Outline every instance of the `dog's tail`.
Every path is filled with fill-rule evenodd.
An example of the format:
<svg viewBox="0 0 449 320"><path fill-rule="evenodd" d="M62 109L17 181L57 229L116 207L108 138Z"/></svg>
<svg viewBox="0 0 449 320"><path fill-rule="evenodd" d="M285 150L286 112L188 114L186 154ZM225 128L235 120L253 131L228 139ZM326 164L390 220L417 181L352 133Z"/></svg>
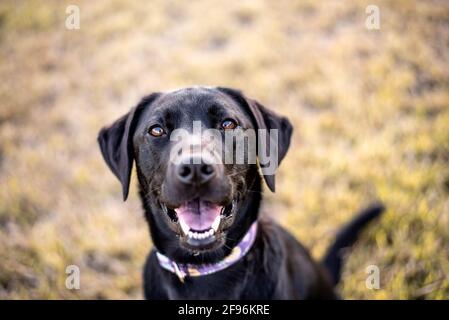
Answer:
<svg viewBox="0 0 449 320"><path fill-rule="evenodd" d="M322 263L329 273L331 277L332 284L335 286L340 281L341 272L343 249L351 246L357 239L358 235L365 225L380 215L386 208L381 204L374 204L358 213L355 218L351 221L337 234L335 242L329 247L323 259Z"/></svg>

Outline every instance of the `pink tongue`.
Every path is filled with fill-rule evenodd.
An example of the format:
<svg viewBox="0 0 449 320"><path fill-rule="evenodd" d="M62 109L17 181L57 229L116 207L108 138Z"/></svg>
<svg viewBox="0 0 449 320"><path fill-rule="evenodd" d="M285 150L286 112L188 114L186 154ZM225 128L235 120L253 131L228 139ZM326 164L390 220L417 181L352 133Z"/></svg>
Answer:
<svg viewBox="0 0 449 320"><path fill-rule="evenodd" d="M210 229L216 217L220 215L221 209L222 207L216 205L205 201L194 200L187 203L176 209L177 216L190 227L190 229L201 231Z"/></svg>

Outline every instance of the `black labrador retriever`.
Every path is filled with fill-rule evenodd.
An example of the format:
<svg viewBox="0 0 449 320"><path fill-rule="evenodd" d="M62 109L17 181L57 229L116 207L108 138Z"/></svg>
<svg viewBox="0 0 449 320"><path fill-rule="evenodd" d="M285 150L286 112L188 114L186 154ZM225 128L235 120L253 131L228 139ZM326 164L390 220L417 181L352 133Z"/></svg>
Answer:
<svg viewBox="0 0 449 320"><path fill-rule="evenodd" d="M131 172L135 160L140 190L140 195L154 246L148 257L144 270L144 294L147 299L334 299L338 297L334 290L340 276L342 249L351 245L364 225L381 213L383 209L382 205L373 206L363 211L338 234L335 242L329 249L322 263L314 262L305 248L289 233L278 224L258 217L262 197L262 177L271 191L275 190L274 174L262 170L261 151L256 147L257 161L250 161L251 145L242 148L246 161L236 161L233 155L230 161L223 161L223 151L237 153L236 141L225 143L227 133L237 132L236 136L250 130L277 130L277 140L257 135L257 143L266 141L265 155L271 144L276 143L275 153L276 163L280 163L289 148L292 129L290 122L234 89L217 87L192 87L166 93L154 93L143 98L137 106L110 126L101 129L98 139L105 162L122 183L124 200L128 195ZM219 134L219 139L206 139L197 133L212 129ZM187 138L182 139L183 149L173 140L174 133L183 131ZM201 129L194 134L195 125Z"/></svg>

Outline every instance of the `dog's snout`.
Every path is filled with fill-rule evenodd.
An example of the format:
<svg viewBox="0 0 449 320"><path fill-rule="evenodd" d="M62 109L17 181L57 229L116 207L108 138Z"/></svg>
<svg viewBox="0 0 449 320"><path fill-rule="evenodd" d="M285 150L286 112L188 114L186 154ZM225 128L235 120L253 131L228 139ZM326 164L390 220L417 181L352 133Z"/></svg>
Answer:
<svg viewBox="0 0 449 320"><path fill-rule="evenodd" d="M183 163L179 164L177 168L177 177L179 181L185 184L204 184L211 180L215 176L217 171L214 165L206 163L201 160L199 161L192 161L192 163L186 163L188 164Z"/></svg>

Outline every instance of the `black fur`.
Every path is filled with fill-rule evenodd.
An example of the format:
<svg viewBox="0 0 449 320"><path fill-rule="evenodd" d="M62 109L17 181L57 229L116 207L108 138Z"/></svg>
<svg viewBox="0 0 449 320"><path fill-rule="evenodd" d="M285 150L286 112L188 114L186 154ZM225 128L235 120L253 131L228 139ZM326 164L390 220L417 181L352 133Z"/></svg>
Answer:
<svg viewBox="0 0 449 320"><path fill-rule="evenodd" d="M167 135L155 138L147 133L156 122L168 133L179 128L192 130L192 120L200 121L205 128L218 128L223 119L234 118L243 129L279 129L278 150L279 163L286 156L293 128L287 118L276 114L252 99L245 97L240 91L227 88L212 88L194 87L167 93L158 93L145 97L134 109L110 126L101 130L98 138L101 150L107 164L122 184L124 200L128 194L132 165L135 160L140 190L140 195L154 246L148 257L144 270L144 296L149 299L336 299L334 287L339 278L341 262L341 249L352 244L365 224L381 212L381 208L368 210L346 227L329 250L323 265L315 263L305 248L280 226L259 217L259 209L262 198L262 179L256 164L220 164L215 167L218 173L211 181L204 185L184 186L174 176L174 166L169 160L172 145ZM216 234L216 241L209 247L192 248L185 240L171 212L182 204L193 199L199 199L228 208L232 203L236 203L236 212L230 215ZM254 245L246 256L233 265L217 273L199 277L187 277L183 283L172 273L161 268L156 257L156 249L176 262L196 264L217 262L227 256L256 220L260 222ZM274 175L262 175L271 191L275 190ZM164 212L160 204L165 204L169 211Z"/></svg>
<svg viewBox="0 0 449 320"><path fill-rule="evenodd" d="M323 264L329 272L333 285L336 285L340 279L342 263L342 257L344 249L350 247L357 239L358 235L365 225L379 216L386 208L381 204L376 204L362 211L336 235L336 239L332 246L329 247L323 259Z"/></svg>

